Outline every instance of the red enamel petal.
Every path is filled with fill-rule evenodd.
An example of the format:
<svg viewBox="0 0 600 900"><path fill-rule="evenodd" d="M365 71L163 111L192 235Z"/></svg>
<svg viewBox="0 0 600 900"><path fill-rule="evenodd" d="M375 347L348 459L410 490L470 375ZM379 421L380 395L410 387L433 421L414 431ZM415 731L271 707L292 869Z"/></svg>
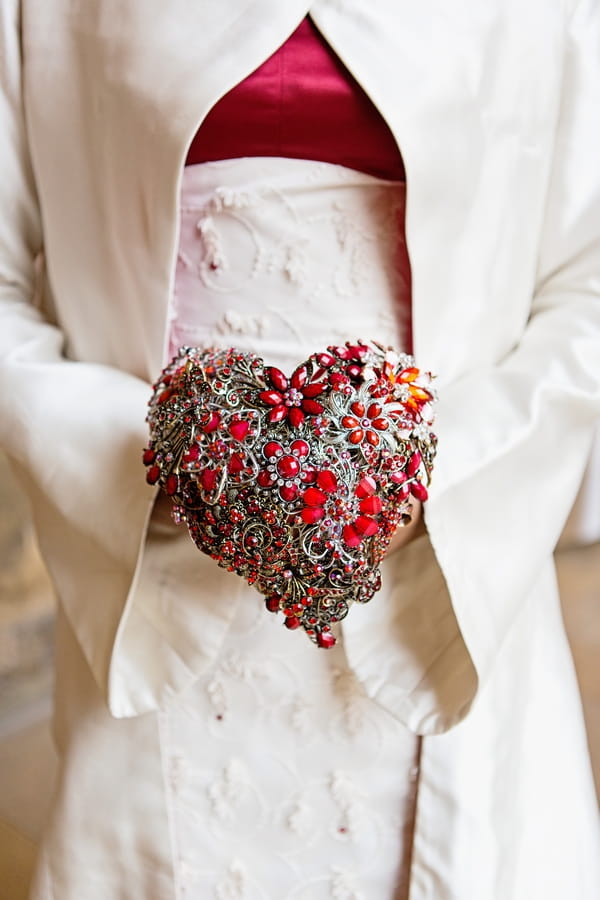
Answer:
<svg viewBox="0 0 600 900"><path fill-rule="evenodd" d="M322 490L328 493L332 493L336 491L338 486L337 478L335 474L329 470L322 470L317 475L317 484Z"/></svg>
<svg viewBox="0 0 600 900"><path fill-rule="evenodd" d="M242 421L231 422L228 429L233 438L238 441L242 441L246 436L250 427L250 423L247 421L242 420Z"/></svg>
<svg viewBox="0 0 600 900"><path fill-rule="evenodd" d="M360 481L355 489L355 493L358 498L362 498L370 496L376 492L377 484L371 476L364 476Z"/></svg>
<svg viewBox="0 0 600 900"><path fill-rule="evenodd" d="M303 412L300 408L296 407L291 407L289 410L288 416L290 423L293 427L298 428L304 423L305 417Z"/></svg>
<svg viewBox="0 0 600 900"><path fill-rule="evenodd" d="M291 378L291 384L293 388L298 389L303 388L306 383L308 376L308 371L306 366L301 366L296 369Z"/></svg>
<svg viewBox="0 0 600 900"><path fill-rule="evenodd" d="M267 377L273 386L278 391L284 391L288 388L289 384L288 380L284 373L279 369L275 367L268 367L265 371Z"/></svg>
<svg viewBox="0 0 600 900"><path fill-rule="evenodd" d="M380 417L375 417L371 423L373 427L381 431L389 429L389 423L387 419Z"/></svg>
<svg viewBox="0 0 600 900"><path fill-rule="evenodd" d="M363 403L356 401L350 407L353 413L360 418L364 416L365 412L365 407Z"/></svg>
<svg viewBox="0 0 600 900"><path fill-rule="evenodd" d="M360 423L357 419L351 416L344 416L341 421L344 427L350 429L358 428Z"/></svg>
<svg viewBox="0 0 600 900"><path fill-rule="evenodd" d="M343 539L347 546L354 548L359 546L362 541L362 537L356 530L353 525L346 525L343 530Z"/></svg>
<svg viewBox="0 0 600 900"><path fill-rule="evenodd" d="M302 408L304 412L310 415L317 415L323 412L324 408L322 404L314 399L307 398L302 401Z"/></svg>
<svg viewBox="0 0 600 900"><path fill-rule="evenodd" d="M376 515L380 513L383 507L382 500L377 496L373 495L362 500L359 505L359 508L362 513L369 515Z"/></svg>
<svg viewBox="0 0 600 900"><path fill-rule="evenodd" d="M306 385L302 390L303 396L306 398L313 398L318 396L323 393L326 387L326 384L319 382L315 382Z"/></svg>
<svg viewBox="0 0 600 900"><path fill-rule="evenodd" d="M379 524L373 519L364 515L359 515L354 524L355 529L362 535L365 537L369 537L375 534L379 531Z"/></svg>
<svg viewBox="0 0 600 900"><path fill-rule="evenodd" d="M259 392L259 396L260 400L268 405L273 406L277 406L283 402L283 398L282 394L276 391L270 390L267 390Z"/></svg>
<svg viewBox="0 0 600 900"><path fill-rule="evenodd" d="M367 413L368 418L373 419L378 417L381 415L382 409L381 405L376 403L372 403L368 408Z"/></svg>
<svg viewBox="0 0 600 900"><path fill-rule="evenodd" d="M377 446L379 442L379 437L376 432L368 430L366 433L366 438L367 442L373 446Z"/></svg>
<svg viewBox="0 0 600 900"><path fill-rule="evenodd" d="M324 509L319 507L307 507L301 511L301 516L302 520L307 524L313 524L317 522L322 519L325 513Z"/></svg>
<svg viewBox="0 0 600 900"><path fill-rule="evenodd" d="M303 500L307 506L316 507L321 506L326 501L327 497L326 493L314 487L309 487L303 494Z"/></svg>

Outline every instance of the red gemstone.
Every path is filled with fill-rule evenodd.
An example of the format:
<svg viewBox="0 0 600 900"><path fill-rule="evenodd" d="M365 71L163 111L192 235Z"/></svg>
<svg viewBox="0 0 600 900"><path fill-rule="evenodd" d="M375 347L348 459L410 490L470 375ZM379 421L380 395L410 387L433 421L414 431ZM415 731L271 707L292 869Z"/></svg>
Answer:
<svg viewBox="0 0 600 900"><path fill-rule="evenodd" d="M308 371L306 366L301 366L296 369L291 378L291 384L293 388L298 389L303 388L306 383L308 376Z"/></svg>
<svg viewBox="0 0 600 900"><path fill-rule="evenodd" d="M381 405L372 402L368 408L367 412L367 416L372 419L379 417L381 415L382 409Z"/></svg>
<svg viewBox="0 0 600 900"><path fill-rule="evenodd" d="M315 382L305 386L302 391L304 398L313 398L318 396L323 393L326 387L325 383L319 382Z"/></svg>
<svg viewBox="0 0 600 900"><path fill-rule="evenodd" d="M205 491L211 491L215 488L218 476L217 470L204 469L201 474L200 479L201 484Z"/></svg>
<svg viewBox="0 0 600 900"><path fill-rule="evenodd" d="M289 502L293 501L297 497L298 493L298 489L296 485L282 485L279 490L280 495L284 501Z"/></svg>
<svg viewBox="0 0 600 900"><path fill-rule="evenodd" d="M361 366L355 365L349 365L346 369L347 375L353 378L357 378L361 376L363 371Z"/></svg>
<svg viewBox="0 0 600 900"><path fill-rule="evenodd" d="M305 467L301 473L300 478L303 483L311 483L315 481L316 476L316 472L314 468L310 467Z"/></svg>
<svg viewBox="0 0 600 900"><path fill-rule="evenodd" d="M421 464L422 460L421 454L417 451L414 452L410 458L406 467L406 473L408 477L412 477L418 470Z"/></svg>
<svg viewBox="0 0 600 900"><path fill-rule="evenodd" d="M166 478L165 489L166 493L171 497L177 491L178 483L178 479L175 474L171 474Z"/></svg>
<svg viewBox="0 0 600 900"><path fill-rule="evenodd" d="M245 467L245 463L244 459L241 454L237 453L233 454L229 461L228 465L228 469L229 473L234 474L238 474L243 471Z"/></svg>
<svg viewBox="0 0 600 900"><path fill-rule="evenodd" d="M144 450L143 457L143 464L149 466L154 462L156 455L155 451L149 448Z"/></svg>
<svg viewBox="0 0 600 900"><path fill-rule="evenodd" d="M283 405L278 405L271 410L268 415L268 421L272 423L276 423L281 421L286 418L288 412L288 408Z"/></svg>
<svg viewBox="0 0 600 900"><path fill-rule="evenodd" d="M242 441L246 436L250 427L250 422L243 420L241 421L231 422L229 426L229 432L235 440Z"/></svg>
<svg viewBox="0 0 600 900"><path fill-rule="evenodd" d="M330 632L320 632L317 636L317 642L318 646L323 648L328 649L334 646L336 642L335 636Z"/></svg>
<svg viewBox="0 0 600 900"><path fill-rule="evenodd" d="M318 489L319 488L309 487L303 494L303 500L307 506L315 507L319 507L326 501L327 497L326 493Z"/></svg>
<svg viewBox="0 0 600 900"><path fill-rule="evenodd" d="M287 628L292 630L300 627L301 623L300 619L296 616L288 616L285 620L284 624Z"/></svg>
<svg viewBox="0 0 600 900"><path fill-rule="evenodd" d="M425 502L428 498L428 492L426 487L421 482L417 481L410 484L410 491L415 498L421 502Z"/></svg>
<svg viewBox="0 0 600 900"><path fill-rule="evenodd" d="M356 401L350 407L353 413L360 418L364 416L365 412L365 408L363 403Z"/></svg>
<svg viewBox="0 0 600 900"><path fill-rule="evenodd" d="M344 416L341 421L343 426L346 428L358 428L360 423L357 419L351 416Z"/></svg>
<svg viewBox="0 0 600 900"><path fill-rule="evenodd" d="M198 459L200 454L200 450L197 444L193 444L188 450L186 454L182 457L184 462L192 462Z"/></svg>
<svg viewBox="0 0 600 900"><path fill-rule="evenodd" d="M324 491L328 493L332 493L336 491L338 486L336 475L329 470L322 470L317 475L317 485Z"/></svg>
<svg viewBox="0 0 600 900"><path fill-rule="evenodd" d="M275 367L268 367L265 372L271 383L277 391L285 391L288 387L288 380L284 373L279 369Z"/></svg>
<svg viewBox="0 0 600 900"><path fill-rule="evenodd" d="M259 398L265 403L272 406L277 406L283 402L283 398L282 394L276 391L272 390L267 390L259 392Z"/></svg>
<svg viewBox="0 0 600 900"><path fill-rule="evenodd" d="M324 509L320 507L307 507L302 510L301 515L302 520L307 524L314 524L322 519L325 513Z"/></svg>
<svg viewBox="0 0 600 900"><path fill-rule="evenodd" d="M375 493L377 488L377 485L374 479L370 476L364 476L358 484L355 490L356 497L363 498L369 496Z"/></svg>
<svg viewBox="0 0 600 900"><path fill-rule="evenodd" d="M299 439L292 441L291 448L292 452L296 455L301 457L305 457L309 454L310 450L308 443L306 441Z"/></svg>
<svg viewBox="0 0 600 900"><path fill-rule="evenodd" d="M298 407L291 407L289 410L288 416L290 423L293 427L298 428L304 423L305 417L303 411Z"/></svg>
<svg viewBox="0 0 600 900"><path fill-rule="evenodd" d="M361 534L366 537L369 537L375 534L379 531L379 525L375 520L364 515L359 515L354 524L355 529Z"/></svg>
<svg viewBox="0 0 600 900"><path fill-rule="evenodd" d="M274 456L282 450L281 446L278 442L274 441L270 441L264 446L263 451L265 457L270 458Z"/></svg>
<svg viewBox="0 0 600 900"><path fill-rule="evenodd" d="M360 511L368 515L376 515L381 512L383 505L381 499L376 496L371 496L362 500L359 505Z"/></svg>
<svg viewBox="0 0 600 900"><path fill-rule="evenodd" d="M261 470L258 474L257 478L257 482L261 488L269 488L274 484L276 480L275 476L271 473L265 470Z"/></svg>
<svg viewBox="0 0 600 900"><path fill-rule="evenodd" d="M300 465L298 461L294 456L286 455L281 458L277 463L276 466L278 474L283 478L288 479L294 478L300 472Z"/></svg>
<svg viewBox="0 0 600 900"><path fill-rule="evenodd" d="M349 442L353 444L357 444L361 443L364 437L364 433L362 429L356 429L349 434L348 438Z"/></svg>
<svg viewBox="0 0 600 900"><path fill-rule="evenodd" d="M167 401L174 393L173 389L168 388L168 389L163 390L160 394L157 399L157 404L161 404Z"/></svg>
<svg viewBox="0 0 600 900"><path fill-rule="evenodd" d="M403 484L407 479L406 475L403 471L399 470L391 473L390 479L393 483L398 484Z"/></svg>
<svg viewBox="0 0 600 900"><path fill-rule="evenodd" d="M220 413L215 411L211 413L210 417L207 423L202 426L203 432L208 433L215 431L219 427L220 423Z"/></svg>
<svg viewBox="0 0 600 900"><path fill-rule="evenodd" d="M377 417L372 420L372 426L378 430L382 431L389 429L389 424L388 420L382 417Z"/></svg>
<svg viewBox="0 0 600 900"><path fill-rule="evenodd" d="M275 594L265 599L265 603L267 610L274 613L278 612L280 608L280 604L281 598Z"/></svg>
<svg viewBox="0 0 600 900"><path fill-rule="evenodd" d="M153 464L148 470L146 474L146 479L149 485L153 485L157 482L160 477L161 472L159 466Z"/></svg>
<svg viewBox="0 0 600 900"><path fill-rule="evenodd" d="M310 415L318 415L323 412L324 408L322 404L318 401L310 398L307 398L302 401L302 408L304 412Z"/></svg>
<svg viewBox="0 0 600 900"><path fill-rule="evenodd" d="M371 431L367 430L366 434L366 438L367 442L373 446L377 446L379 442L379 438L376 432Z"/></svg>
<svg viewBox="0 0 600 900"><path fill-rule="evenodd" d="M332 367L335 363L335 357L328 353L322 353L317 356L317 361L319 365L325 368Z"/></svg>
<svg viewBox="0 0 600 900"><path fill-rule="evenodd" d="M356 530L353 525L346 525L343 530L343 538L346 545L352 548L358 547L362 541L362 537Z"/></svg>

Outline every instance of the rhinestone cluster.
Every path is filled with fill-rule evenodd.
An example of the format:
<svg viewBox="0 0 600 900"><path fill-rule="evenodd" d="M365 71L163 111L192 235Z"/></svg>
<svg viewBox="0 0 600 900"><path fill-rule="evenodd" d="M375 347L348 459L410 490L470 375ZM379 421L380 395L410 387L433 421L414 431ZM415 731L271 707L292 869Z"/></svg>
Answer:
<svg viewBox="0 0 600 900"><path fill-rule="evenodd" d="M181 348L155 384L149 407L150 440L143 456L148 483L159 485L173 500L175 522L186 523L195 545L225 568L240 575L265 596L268 611L282 612L287 629L302 628L319 647L329 648L336 642L331 626L345 617L352 602L368 602L381 585L379 565L397 527L410 521L413 497L425 501L437 442L432 430L434 393L431 375L416 368L412 357L374 343L349 343L314 354L289 376L252 354L230 349Z"/></svg>

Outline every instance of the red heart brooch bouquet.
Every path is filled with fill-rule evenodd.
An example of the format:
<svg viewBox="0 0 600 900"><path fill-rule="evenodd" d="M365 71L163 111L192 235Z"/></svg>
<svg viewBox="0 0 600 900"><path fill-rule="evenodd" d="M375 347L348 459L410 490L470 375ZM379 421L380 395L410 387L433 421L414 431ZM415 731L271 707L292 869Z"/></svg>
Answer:
<svg viewBox="0 0 600 900"><path fill-rule="evenodd" d="M253 354L233 350L183 348L161 374L149 405L150 442L143 455L149 484L158 484L173 500L175 521L185 522L196 545L225 568L240 575L265 596L268 611L283 612L288 629L302 628L319 647L333 647L332 624L344 618L353 602L368 602L381 584L379 565L397 527L410 521L411 497L425 501L437 442L431 430L434 395L431 375L415 368L413 358L376 344L348 343L313 354L289 376Z"/></svg>

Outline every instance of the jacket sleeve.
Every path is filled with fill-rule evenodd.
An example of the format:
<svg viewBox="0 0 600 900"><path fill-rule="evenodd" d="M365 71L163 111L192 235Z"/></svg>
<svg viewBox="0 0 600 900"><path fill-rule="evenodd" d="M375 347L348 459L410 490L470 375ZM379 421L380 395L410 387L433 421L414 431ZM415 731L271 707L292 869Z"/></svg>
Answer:
<svg viewBox="0 0 600 900"><path fill-rule="evenodd" d="M128 585L119 573L134 570L141 535L153 493L139 486L140 451L145 441L145 409L150 387L140 379L107 366L71 361L65 357L63 333L43 315L36 303L36 259L43 251L42 221L28 151L22 95L18 0L5 0L0 5L0 215L0 441L23 479L31 500L38 532L44 534L42 550L46 558L55 560L53 576L71 622L99 682L105 683L108 654L120 612L116 598L127 596ZM75 553L89 561L89 578L93 580L100 558L114 560L108 579L114 589L102 607L84 610L86 600L69 575L68 558ZM110 525L120 517L131 524L126 535ZM93 548L100 546L106 551L96 559ZM102 510L98 509L98 496L103 498ZM98 460L104 459L104 468L99 471Z"/></svg>
<svg viewBox="0 0 600 900"><path fill-rule="evenodd" d="M561 103L540 246L537 281L529 319L518 345L500 364L474 370L441 388L435 428L439 438L438 456L426 512L427 530L451 600L444 613L441 578L420 574L422 595L408 612L397 605L386 631L402 641L409 630L418 631L419 655L430 662L407 675L401 660L382 671L380 648L348 621L347 647L354 666L371 695L418 732L433 733L446 730L466 716L477 693L485 686L511 629L519 627L519 616L543 582L548 602L551 556L577 492L600 413L600 166L597 159L600 140L600 7L596 0L580 0L571 13L566 34ZM420 570L419 560L427 566L427 549L414 547L406 555L406 564Z"/></svg>

